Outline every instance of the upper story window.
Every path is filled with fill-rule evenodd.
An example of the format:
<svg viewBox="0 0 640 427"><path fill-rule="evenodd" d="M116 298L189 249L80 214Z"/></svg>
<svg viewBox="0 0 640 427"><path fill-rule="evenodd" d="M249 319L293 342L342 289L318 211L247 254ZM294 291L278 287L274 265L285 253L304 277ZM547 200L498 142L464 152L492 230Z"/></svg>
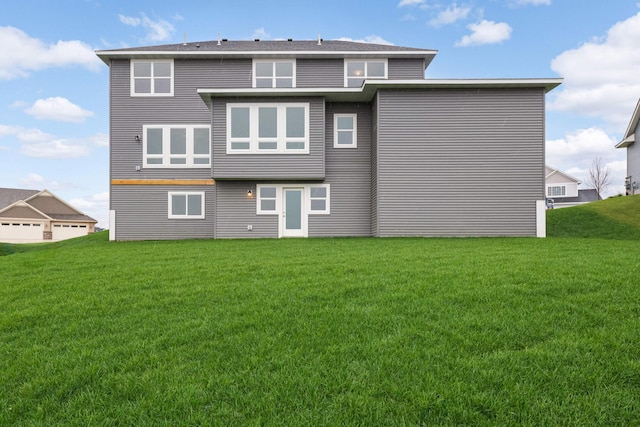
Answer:
<svg viewBox="0 0 640 427"><path fill-rule="evenodd" d="M240 104L227 104L227 153L232 154L248 153L303 154L309 153L309 103L266 103L252 104L242 103Z"/></svg>
<svg viewBox="0 0 640 427"><path fill-rule="evenodd" d="M149 168L208 168L210 164L210 126L206 125L144 125L143 130L143 166Z"/></svg>
<svg viewBox="0 0 640 427"><path fill-rule="evenodd" d="M295 60L289 60L267 61L261 60L253 60L253 87L258 88L290 88L295 87Z"/></svg>
<svg viewBox="0 0 640 427"><path fill-rule="evenodd" d="M357 114L334 114L334 139L333 148L357 148Z"/></svg>
<svg viewBox="0 0 640 427"><path fill-rule="evenodd" d="M547 195L548 197L552 197L565 196L566 194L566 186L564 185L561 185L557 186L548 186L547 189Z"/></svg>
<svg viewBox="0 0 640 427"><path fill-rule="evenodd" d="M174 81L173 77L174 73L174 65L173 60L131 60L131 96L173 96L173 91Z"/></svg>
<svg viewBox="0 0 640 427"><path fill-rule="evenodd" d="M383 59L384 60L345 60L345 87L361 87L365 79L387 79L387 61Z"/></svg>

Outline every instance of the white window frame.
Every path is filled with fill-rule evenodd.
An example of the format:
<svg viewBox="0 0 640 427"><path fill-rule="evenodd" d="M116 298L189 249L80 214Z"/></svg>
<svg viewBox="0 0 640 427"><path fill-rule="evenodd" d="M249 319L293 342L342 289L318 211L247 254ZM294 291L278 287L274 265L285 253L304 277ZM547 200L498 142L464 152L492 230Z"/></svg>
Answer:
<svg viewBox="0 0 640 427"><path fill-rule="evenodd" d="M227 136L227 154L308 154L310 142L309 127L309 103L259 103L255 104L245 103L229 103L226 108L227 120L226 118ZM277 143L277 149L259 149L259 108L277 108L277 136L275 140ZM286 108L304 108L304 137L286 137ZM249 108L249 137L235 138L231 136L232 123L231 110L234 108ZM233 142L249 142L249 149L235 149L231 147ZM287 143L304 143L304 149L287 149ZM268 142L273 142L271 138Z"/></svg>
<svg viewBox="0 0 640 427"><path fill-rule="evenodd" d="M205 192L187 192L168 192L168 219L205 219ZM184 215L177 214L173 214L172 209L173 208L172 199L173 196L187 196L187 201L186 205L187 209L187 213ZM201 215L189 215L188 210L189 203L188 202L188 195L197 195L201 197Z"/></svg>
<svg viewBox="0 0 640 427"><path fill-rule="evenodd" d="M567 186L565 185L550 185L548 186L547 187L547 197L566 197L567 191ZM556 195L555 191L556 189L560 190L562 194L557 193Z"/></svg>
<svg viewBox="0 0 640 427"><path fill-rule="evenodd" d="M254 59L252 65L252 87L257 89L257 81L258 77L256 72L257 64L262 64L269 63L272 65L271 88L277 88L276 83L278 79L291 79L292 84L291 89L296 87L296 59L278 60L260 60ZM276 74L276 63L285 63L292 64L292 73L293 73L291 77L278 77ZM266 79L266 77L260 77L260 79Z"/></svg>
<svg viewBox="0 0 640 427"><path fill-rule="evenodd" d="M370 78L381 79L388 79L388 60L385 58L377 59L371 58L366 59L344 59L344 87L349 87L348 83L350 78L351 80L356 78L365 80ZM368 66L369 62L382 62L384 65L384 77L375 76L377 77L369 77ZM352 76L348 76L348 64L357 62L364 62L365 69L363 71L363 75L356 77ZM356 85L351 87L357 87Z"/></svg>
<svg viewBox="0 0 640 427"><path fill-rule="evenodd" d="M143 139L142 143L143 157L143 168L211 168L211 125L194 125L176 124L172 125L162 124L160 125L143 125ZM184 156L186 163L182 164L171 164L171 158L180 156L170 154L171 134L171 129L186 129L186 153ZM162 129L162 154L158 155L154 154L149 155L147 152L148 140L148 129ZM208 142L209 154L195 154L195 129L207 129L209 134ZM162 159L162 164L148 163L148 159ZM195 159L204 159L208 159L208 163L195 163Z"/></svg>
<svg viewBox="0 0 640 427"><path fill-rule="evenodd" d="M304 210L303 215L330 215L330 184L305 184L301 185L297 184L258 184L256 187L256 215L279 215L282 213L283 191L284 188L290 188L293 186L304 189ZM262 210L261 207L261 188L276 188L275 206L275 210ZM320 198L311 198L311 188L315 188L317 187L326 188L326 197ZM324 210L311 210L311 200L315 200L322 199L326 201ZM267 200L273 200L273 198L264 198Z"/></svg>
<svg viewBox="0 0 640 427"><path fill-rule="evenodd" d="M174 63L173 59L165 59L161 60L130 60L130 95L133 97L170 97L174 96L174 83L175 79L174 68ZM155 78L153 70L155 63L170 63L170 93L154 93L154 80ZM151 80L150 86L151 92L149 93L139 93L135 92L135 81L136 77L134 74L134 67L136 63L151 63L151 77L137 77Z"/></svg>
<svg viewBox="0 0 640 427"><path fill-rule="evenodd" d="M349 114L337 113L333 116L334 125L333 148L357 148L357 114L355 113ZM353 119L353 126L351 130L352 136L352 144L338 144L338 136L339 132L346 132L350 130L338 129L338 119L342 117L349 117Z"/></svg>

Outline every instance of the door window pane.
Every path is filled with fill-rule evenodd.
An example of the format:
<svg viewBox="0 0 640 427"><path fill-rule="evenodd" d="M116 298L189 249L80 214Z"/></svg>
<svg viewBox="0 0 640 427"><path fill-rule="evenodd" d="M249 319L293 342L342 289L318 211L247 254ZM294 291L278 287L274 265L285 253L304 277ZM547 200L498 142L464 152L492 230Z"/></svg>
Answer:
<svg viewBox="0 0 640 427"><path fill-rule="evenodd" d="M287 230L298 230L302 229L302 190L286 190L286 216L285 221Z"/></svg>

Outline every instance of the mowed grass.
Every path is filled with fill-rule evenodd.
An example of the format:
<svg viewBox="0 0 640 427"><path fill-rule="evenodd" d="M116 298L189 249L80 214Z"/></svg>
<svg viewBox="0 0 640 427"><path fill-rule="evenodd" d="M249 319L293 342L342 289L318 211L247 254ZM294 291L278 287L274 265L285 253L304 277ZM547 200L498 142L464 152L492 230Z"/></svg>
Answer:
<svg viewBox="0 0 640 427"><path fill-rule="evenodd" d="M638 228L627 222L623 233L608 238L376 239L225 240L162 242L109 242L106 233L49 245L0 247L0 300L0 425L315 425L581 425L640 425L640 242L629 238ZM549 213L550 224L554 216L577 207Z"/></svg>

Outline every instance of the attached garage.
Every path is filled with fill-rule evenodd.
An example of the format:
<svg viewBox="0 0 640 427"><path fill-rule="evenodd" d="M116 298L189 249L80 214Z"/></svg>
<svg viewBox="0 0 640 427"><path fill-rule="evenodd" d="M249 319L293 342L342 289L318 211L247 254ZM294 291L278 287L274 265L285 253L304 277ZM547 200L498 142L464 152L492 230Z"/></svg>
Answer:
<svg viewBox="0 0 640 427"><path fill-rule="evenodd" d="M43 239L44 224L35 222L1 221L0 224L0 242L15 243L30 243L41 242Z"/></svg>
<svg viewBox="0 0 640 427"><path fill-rule="evenodd" d="M53 224L52 229L52 240L55 241L63 240L78 237L84 236L88 234L88 226L85 224Z"/></svg>

